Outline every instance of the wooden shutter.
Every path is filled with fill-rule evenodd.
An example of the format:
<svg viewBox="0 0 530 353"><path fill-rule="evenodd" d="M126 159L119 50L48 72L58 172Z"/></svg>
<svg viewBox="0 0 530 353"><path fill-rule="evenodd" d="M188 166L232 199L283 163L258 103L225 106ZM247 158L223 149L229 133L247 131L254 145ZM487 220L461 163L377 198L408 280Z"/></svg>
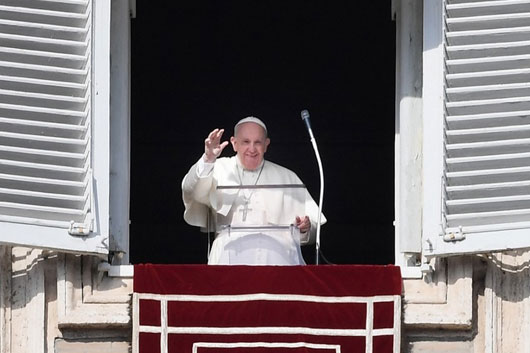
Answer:
<svg viewBox="0 0 530 353"><path fill-rule="evenodd" d="M94 36L93 5L91 0L1 0L0 7L0 241L11 243L60 249L101 253L107 252L105 239L95 239L94 227L96 222L94 208L97 203L97 195L94 190L93 167L94 156L92 152L94 108L93 95L93 48Z"/></svg>
<svg viewBox="0 0 530 353"><path fill-rule="evenodd" d="M442 180L442 241L438 240L434 253L448 253L477 252L525 247L530 246L530 1L503 0L477 1L447 0L443 9L444 101L444 174Z"/></svg>

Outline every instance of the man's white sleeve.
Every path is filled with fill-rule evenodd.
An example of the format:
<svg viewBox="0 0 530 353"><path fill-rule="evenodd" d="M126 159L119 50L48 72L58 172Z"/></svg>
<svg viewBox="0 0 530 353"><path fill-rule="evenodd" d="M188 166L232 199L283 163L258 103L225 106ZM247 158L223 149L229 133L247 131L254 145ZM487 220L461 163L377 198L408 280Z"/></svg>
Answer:
<svg viewBox="0 0 530 353"><path fill-rule="evenodd" d="M197 167L197 176L201 178L209 176L212 171L214 167L215 162L211 163L205 162L203 157L201 157L198 162Z"/></svg>

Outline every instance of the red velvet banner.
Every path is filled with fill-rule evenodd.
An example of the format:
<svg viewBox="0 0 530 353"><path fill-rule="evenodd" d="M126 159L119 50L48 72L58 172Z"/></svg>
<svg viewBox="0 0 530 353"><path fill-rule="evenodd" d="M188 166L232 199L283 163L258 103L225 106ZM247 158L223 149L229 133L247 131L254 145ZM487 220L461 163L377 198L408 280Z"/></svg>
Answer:
<svg viewBox="0 0 530 353"><path fill-rule="evenodd" d="M168 265L147 265L135 265L134 284L134 330L133 349L139 353L185 353L300 353L373 352L382 353L399 351L401 276L397 266L246 266Z"/></svg>

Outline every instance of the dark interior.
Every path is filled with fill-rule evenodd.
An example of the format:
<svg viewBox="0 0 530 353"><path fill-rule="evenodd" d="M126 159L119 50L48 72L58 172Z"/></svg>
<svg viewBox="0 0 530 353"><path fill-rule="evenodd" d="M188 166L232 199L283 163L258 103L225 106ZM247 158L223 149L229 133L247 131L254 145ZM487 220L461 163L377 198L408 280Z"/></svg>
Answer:
<svg viewBox="0 0 530 353"><path fill-rule="evenodd" d="M180 185L183 176L202 154L204 139L213 128L225 127L228 140L236 120L252 114L267 122L271 143L266 158L292 169L301 177L316 201L319 194L318 166L307 132L300 117L300 110L308 109L324 167L325 185L323 211L329 221L321 230L322 263L347 264L389 264L394 262L394 165L395 23L391 20L391 1L230 1L201 0L186 2L137 2L137 17L132 20L131 224L130 225L131 263L149 263L198 264L206 262L207 236L184 222ZM303 249L306 263L314 263L314 245ZM228 146L222 154L228 156L234 152Z"/></svg>

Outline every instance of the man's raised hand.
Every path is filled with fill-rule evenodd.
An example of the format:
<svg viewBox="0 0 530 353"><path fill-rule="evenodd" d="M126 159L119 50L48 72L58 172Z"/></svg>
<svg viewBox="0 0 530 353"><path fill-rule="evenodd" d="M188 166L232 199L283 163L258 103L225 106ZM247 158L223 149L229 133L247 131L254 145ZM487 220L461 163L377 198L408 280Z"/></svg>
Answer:
<svg viewBox="0 0 530 353"><path fill-rule="evenodd" d="M215 161L219 156L223 150L228 144L230 142L226 141L221 143L221 138L224 132L224 129L216 129L211 132L205 140L205 161L211 163L215 162Z"/></svg>

